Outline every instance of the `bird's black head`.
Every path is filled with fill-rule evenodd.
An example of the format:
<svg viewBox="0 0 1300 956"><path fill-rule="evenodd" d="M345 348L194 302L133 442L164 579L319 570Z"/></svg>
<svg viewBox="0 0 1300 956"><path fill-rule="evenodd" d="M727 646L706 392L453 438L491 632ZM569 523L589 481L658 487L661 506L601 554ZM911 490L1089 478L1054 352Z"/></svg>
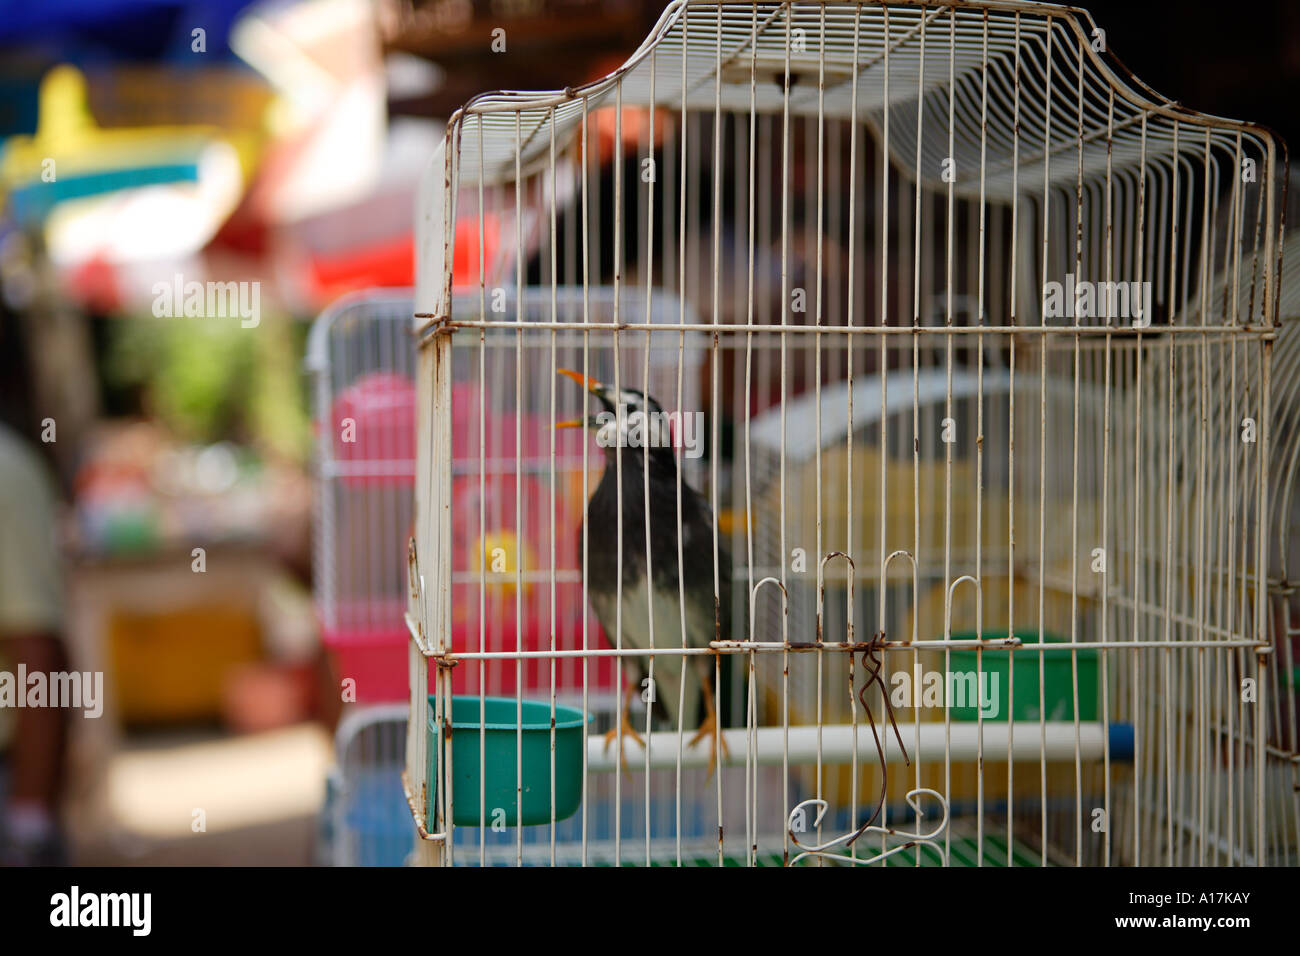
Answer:
<svg viewBox="0 0 1300 956"><path fill-rule="evenodd" d="M654 398L641 390L627 388L617 389L576 372L561 368L559 372L586 388L600 403L600 407L584 421L580 419L556 423L556 427L586 427L595 431L598 443L610 454L618 447L639 451L644 448L667 451L671 457L673 438L670 418Z"/></svg>

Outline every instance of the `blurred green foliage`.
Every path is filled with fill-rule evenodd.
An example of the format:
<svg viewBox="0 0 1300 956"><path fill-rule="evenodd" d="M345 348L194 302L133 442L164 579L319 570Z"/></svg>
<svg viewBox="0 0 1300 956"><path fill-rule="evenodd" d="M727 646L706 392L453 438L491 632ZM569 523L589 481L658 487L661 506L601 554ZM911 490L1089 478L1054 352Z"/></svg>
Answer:
<svg viewBox="0 0 1300 956"><path fill-rule="evenodd" d="M140 393L144 413L156 418L180 439L202 443L228 439L302 463L310 450L310 424L301 358L307 328L280 316L264 315L258 327L242 328L238 319L129 317L111 320L103 368L104 380L110 388L135 389Z"/></svg>

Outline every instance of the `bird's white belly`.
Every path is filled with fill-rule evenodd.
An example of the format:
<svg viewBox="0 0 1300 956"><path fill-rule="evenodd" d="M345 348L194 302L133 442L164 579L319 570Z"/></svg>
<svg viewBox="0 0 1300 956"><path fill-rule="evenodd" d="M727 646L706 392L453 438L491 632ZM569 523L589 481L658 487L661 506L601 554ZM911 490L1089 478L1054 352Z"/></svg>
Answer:
<svg viewBox="0 0 1300 956"><path fill-rule="evenodd" d="M616 618L616 595L592 593L591 599L598 617L604 625L611 645L628 649L679 648L683 646L682 614L677 591L649 590L644 578L634 586L622 589L622 618ZM655 655L653 659L653 687L656 700L663 705L671 724L676 725L682 693L683 655ZM705 666L700 658L691 657L686 667L685 697L682 726L690 730L698 725L701 668ZM687 604L685 642L687 646L704 646L712 639L713 623L711 618L706 622ZM650 670L649 655L637 657L624 671L643 679ZM640 689L643 695L649 685L643 684Z"/></svg>

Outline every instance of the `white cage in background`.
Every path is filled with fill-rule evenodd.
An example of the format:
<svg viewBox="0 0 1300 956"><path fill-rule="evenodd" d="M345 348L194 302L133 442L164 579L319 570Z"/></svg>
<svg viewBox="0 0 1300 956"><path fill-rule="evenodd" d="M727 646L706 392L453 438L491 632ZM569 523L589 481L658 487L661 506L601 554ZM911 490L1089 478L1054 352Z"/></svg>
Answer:
<svg viewBox="0 0 1300 956"><path fill-rule="evenodd" d="M336 865L400 865L409 854L409 815L401 784L406 722L406 660L404 563L413 510L415 415L415 346L409 326L414 297L409 289L374 289L346 296L317 318L309 335L306 364L313 383L316 481L313 578L317 617L338 678L351 681L357 705L349 707L335 732L336 763L331 773L324 816L326 859Z"/></svg>
<svg viewBox="0 0 1300 956"><path fill-rule="evenodd" d="M1036 3L677 2L625 66L599 82L554 93L486 93L456 112L425 176L417 216L419 370L416 519L408 569L410 696L405 779L420 863L523 863L1232 864L1294 861L1300 841L1291 596L1284 554L1300 404L1273 388L1275 362L1295 360L1278 327L1283 149L1265 128L1188 111L1144 86L1104 49L1086 12ZM731 558L729 631L638 649L620 639L644 608L626 603L608 638L594 622L579 541L583 505L604 466L600 449L552 426L583 411L584 396L558 369L649 392L668 410L703 414L706 454L681 469L715 515L714 567ZM721 768L710 776L708 746L634 708L646 747L617 732L629 773L600 739L628 676L612 665L699 658L718 684ZM473 494L505 481L523 518L494 540ZM1272 469L1275 435L1285 441L1286 466Z"/></svg>
<svg viewBox="0 0 1300 956"><path fill-rule="evenodd" d="M340 677L353 679L358 703L390 702L406 698L404 563L413 516L416 349L408 326L413 293L408 289L375 289L348 295L320 314L308 338L306 364L313 384L316 486L314 538L314 592L323 641L332 654Z"/></svg>
<svg viewBox="0 0 1300 956"><path fill-rule="evenodd" d="M401 782L408 708L404 703L375 704L348 709L335 732L335 764L329 776L323 822L326 834L323 861L335 866L400 866L410 857L409 813Z"/></svg>

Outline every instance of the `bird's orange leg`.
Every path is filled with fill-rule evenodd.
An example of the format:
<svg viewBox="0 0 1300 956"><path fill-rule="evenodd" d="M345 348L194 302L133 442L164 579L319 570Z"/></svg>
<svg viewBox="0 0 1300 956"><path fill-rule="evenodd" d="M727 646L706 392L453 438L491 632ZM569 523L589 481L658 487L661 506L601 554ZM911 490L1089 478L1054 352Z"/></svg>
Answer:
<svg viewBox="0 0 1300 956"><path fill-rule="evenodd" d="M621 711L621 724L622 732L625 737L629 736L644 747L644 740L635 729L630 719L630 711L631 697L637 687L634 683L629 682L627 689L624 695L624 702ZM615 728L606 732L604 736L605 745L604 750L608 753L609 748L617 740L619 733L619 729ZM623 770L627 770L626 759L620 744L620 764Z"/></svg>
<svg viewBox="0 0 1300 956"><path fill-rule="evenodd" d="M711 739L711 751L709 776L711 777L718 764L718 748L721 747L724 757L729 757L729 750L719 728L713 693L707 677L701 684L705 697L706 714L695 734L687 745L693 747L707 736Z"/></svg>

